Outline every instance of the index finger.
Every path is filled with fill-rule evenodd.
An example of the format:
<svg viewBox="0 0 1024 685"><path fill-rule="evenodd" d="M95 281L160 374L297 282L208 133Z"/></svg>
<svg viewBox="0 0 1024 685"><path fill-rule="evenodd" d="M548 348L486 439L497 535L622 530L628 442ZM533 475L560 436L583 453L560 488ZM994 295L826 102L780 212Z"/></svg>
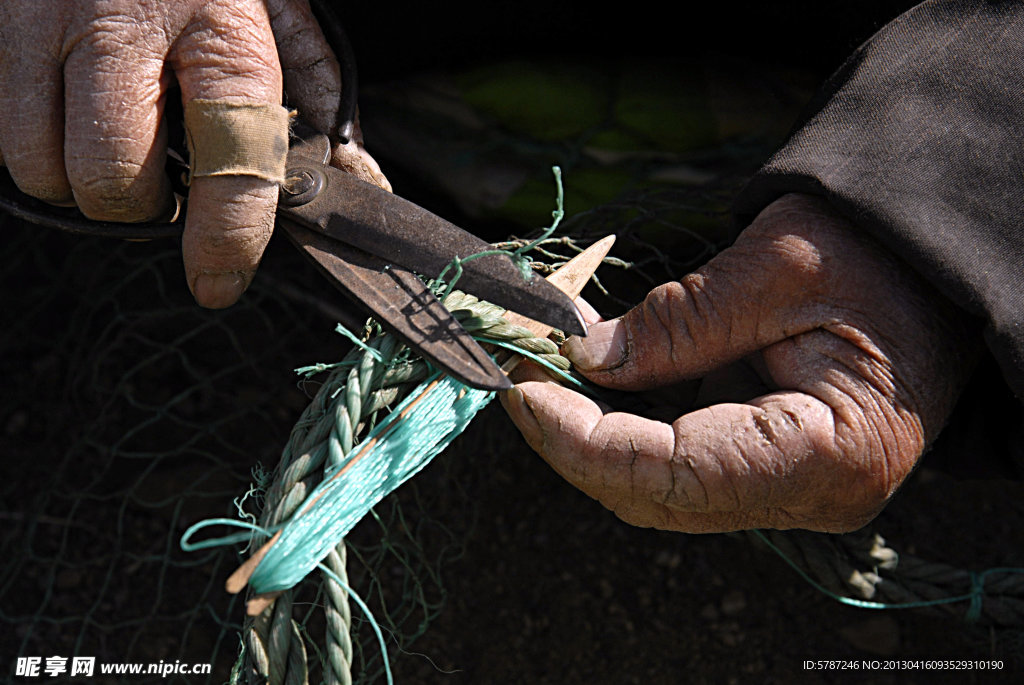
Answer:
<svg viewBox="0 0 1024 685"><path fill-rule="evenodd" d="M777 392L744 404L719 404L684 415L670 425L629 414L604 412L590 399L555 384L528 382L511 391L504 404L531 446L563 477L633 525L696 533L721 532L761 527L851 530L861 526L877 512L891 492L878 493L879 470L886 467L878 455L848 454L837 439L832 409L818 399L800 392Z"/></svg>
<svg viewBox="0 0 1024 685"><path fill-rule="evenodd" d="M279 185L275 180L254 175L212 175L193 178L189 196L189 205L182 247L188 282L199 304L214 308L225 307L234 303L249 285L273 230ZM282 78L273 36L264 3L254 0L241 2L210 2L201 8L172 50L171 61L182 90L183 101L203 100L241 105L281 105Z"/></svg>

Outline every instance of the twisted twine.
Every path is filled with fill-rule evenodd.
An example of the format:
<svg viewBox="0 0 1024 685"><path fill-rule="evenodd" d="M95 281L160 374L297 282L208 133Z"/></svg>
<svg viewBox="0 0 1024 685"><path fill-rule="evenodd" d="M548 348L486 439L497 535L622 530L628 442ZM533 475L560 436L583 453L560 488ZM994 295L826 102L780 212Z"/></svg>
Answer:
<svg viewBox="0 0 1024 685"><path fill-rule="evenodd" d="M834 535L801 531L758 531L787 561L833 597L858 606L873 604L875 608L908 608L963 617L971 622L997 626L1024 626L1024 576L1019 569L994 569L979 573L895 552L880 535L868 529L844 535Z"/></svg>
<svg viewBox="0 0 1024 685"><path fill-rule="evenodd" d="M324 477L324 471L341 461L376 423L380 413L406 396L430 372L427 362L412 355L403 343L369 323L364 335L365 345L353 349L342 362L329 366L330 374L296 424L285 447L273 481L267 491L260 524L266 531L287 521ZM270 685L307 685L309 666L301 631L292 616L294 590L288 590L263 612L246 623L243 667L249 682ZM534 355L559 369L568 370L571 364L558 353L558 345L550 339L537 338L525 328L510 324L503 316L505 309L459 291L451 291L443 303L468 332L485 340L502 342ZM351 637L351 614L346 589L323 573L321 585L327 629L323 680L330 685L350 685L352 681L353 644ZM343 540L326 559L326 566L346 584L346 547Z"/></svg>

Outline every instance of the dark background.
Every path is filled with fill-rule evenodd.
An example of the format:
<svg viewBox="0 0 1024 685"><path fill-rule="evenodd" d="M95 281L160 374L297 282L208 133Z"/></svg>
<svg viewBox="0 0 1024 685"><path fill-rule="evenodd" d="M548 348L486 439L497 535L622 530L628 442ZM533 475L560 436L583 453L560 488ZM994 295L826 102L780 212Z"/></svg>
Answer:
<svg viewBox="0 0 1024 685"><path fill-rule="evenodd" d="M355 49L362 80L372 82L404 76L413 71L456 68L479 62L516 56L571 55L602 56L630 55L651 56L692 56L716 53L809 70L824 79L852 50L888 21L916 3L890 0L833 1L668 3L643 1L604 5L577 3L528 3L508 2L404 3L399 7L384 2L348 3L339 12Z"/></svg>

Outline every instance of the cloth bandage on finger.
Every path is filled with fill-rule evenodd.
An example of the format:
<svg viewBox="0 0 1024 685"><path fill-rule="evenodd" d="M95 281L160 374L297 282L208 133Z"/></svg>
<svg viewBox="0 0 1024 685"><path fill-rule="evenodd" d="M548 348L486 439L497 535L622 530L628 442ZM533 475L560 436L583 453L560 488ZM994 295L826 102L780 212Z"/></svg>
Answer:
<svg viewBox="0 0 1024 685"><path fill-rule="evenodd" d="M283 183L288 151L288 133L291 114L287 108L276 104L249 104L218 100L194 99L186 103L184 114L187 144L190 157L189 184L193 178L232 175L252 176L276 183Z"/></svg>

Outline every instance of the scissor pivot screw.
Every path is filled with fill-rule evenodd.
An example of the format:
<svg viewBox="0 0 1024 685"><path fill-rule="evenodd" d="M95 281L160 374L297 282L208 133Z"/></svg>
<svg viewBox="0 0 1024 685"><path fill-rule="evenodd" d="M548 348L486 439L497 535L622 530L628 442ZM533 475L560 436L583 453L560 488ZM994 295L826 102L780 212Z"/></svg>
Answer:
<svg viewBox="0 0 1024 685"><path fill-rule="evenodd" d="M325 177L319 170L306 168L295 168L287 170L285 180L280 189L279 202L287 206L299 206L310 202L318 195L325 185Z"/></svg>

